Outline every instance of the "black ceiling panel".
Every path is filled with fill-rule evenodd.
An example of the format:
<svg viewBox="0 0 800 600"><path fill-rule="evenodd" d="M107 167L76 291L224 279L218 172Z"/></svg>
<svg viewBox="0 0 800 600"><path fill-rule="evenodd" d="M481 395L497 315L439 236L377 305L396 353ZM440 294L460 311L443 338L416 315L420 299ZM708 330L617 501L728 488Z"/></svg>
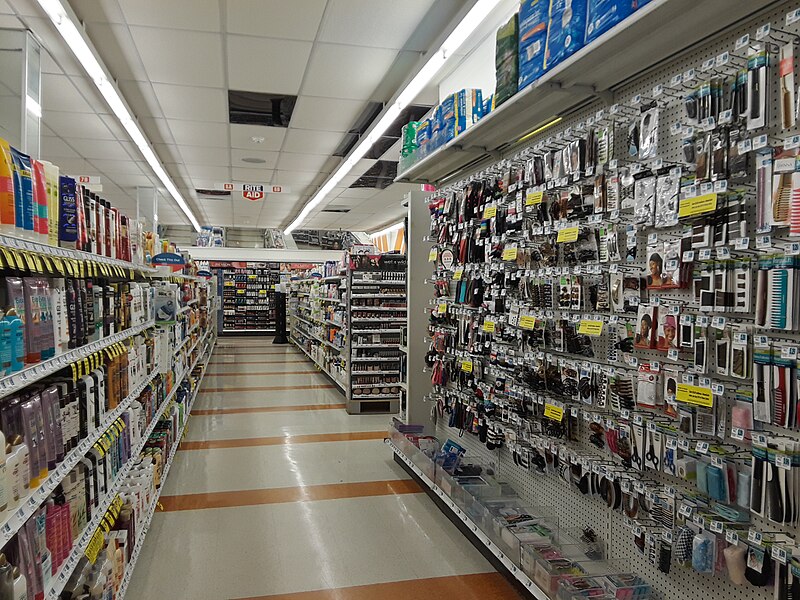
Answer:
<svg viewBox="0 0 800 600"><path fill-rule="evenodd" d="M379 160L354 183L349 187L354 188L366 188L385 189L392 184L397 175L398 162L394 161Z"/></svg>
<svg viewBox="0 0 800 600"><path fill-rule="evenodd" d="M296 104L297 97L285 95L243 91L229 90L228 95L230 123L276 127L288 127Z"/></svg>

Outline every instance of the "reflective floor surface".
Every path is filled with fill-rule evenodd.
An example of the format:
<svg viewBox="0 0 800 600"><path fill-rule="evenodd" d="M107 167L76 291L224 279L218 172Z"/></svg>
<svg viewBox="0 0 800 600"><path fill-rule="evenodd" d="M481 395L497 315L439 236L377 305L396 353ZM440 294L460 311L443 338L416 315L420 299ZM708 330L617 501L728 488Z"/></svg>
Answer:
<svg viewBox="0 0 800 600"><path fill-rule="evenodd" d="M344 411L344 396L292 345L274 346L269 338L221 338L214 352L184 438L162 493L163 510L155 515L126 596L128 600L172 599L177 600L445 600L517 600L521 598L392 459L391 450L382 442L390 417L385 415L351 416Z"/></svg>

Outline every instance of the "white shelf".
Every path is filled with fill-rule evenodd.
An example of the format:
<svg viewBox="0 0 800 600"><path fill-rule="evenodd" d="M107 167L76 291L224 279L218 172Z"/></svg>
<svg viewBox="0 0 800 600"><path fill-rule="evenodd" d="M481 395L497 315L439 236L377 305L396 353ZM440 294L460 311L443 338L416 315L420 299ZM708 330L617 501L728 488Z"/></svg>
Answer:
<svg viewBox="0 0 800 600"><path fill-rule="evenodd" d="M359 376L380 375L397 375L399 370L394 370L392 371L351 371L351 376ZM395 384L386 384L389 385L397 385Z"/></svg>
<svg viewBox="0 0 800 600"><path fill-rule="evenodd" d="M400 345L398 348L400 352L407 354L408 354L408 347L403 345Z"/></svg>
<svg viewBox="0 0 800 600"><path fill-rule="evenodd" d="M60 355L33 365L6 377L0 378L0 398L5 397L33 383L57 372L75 362L87 357L92 354L136 335L149 328L155 326L155 321L150 321L146 323L109 336L76 349L70 350Z"/></svg>
<svg viewBox="0 0 800 600"><path fill-rule="evenodd" d="M351 300L364 299L388 298L395 299L402 299L406 298L406 294L351 294ZM351 309L358 309L362 308L367 309L372 307L351 306Z"/></svg>
<svg viewBox="0 0 800 600"><path fill-rule="evenodd" d="M378 395L353 395L351 400L355 401L366 400L391 399L399 398L399 394L382 394Z"/></svg>
<svg viewBox="0 0 800 600"><path fill-rule="evenodd" d="M530 86L519 92L463 133L401 173L395 182L433 183L456 173L504 148L511 147L524 136L557 116L566 114L588 100L616 88L624 82L681 51L707 39L749 15L753 14L773 3L769 0L654 0L555 67ZM680 23L679 27L664 26L670 23Z"/></svg>
<svg viewBox="0 0 800 600"><path fill-rule="evenodd" d="M358 349L362 348L365 349L390 349L394 350L399 348L399 344L386 344L360 345L354 344L351 348Z"/></svg>
<svg viewBox="0 0 800 600"><path fill-rule="evenodd" d="M374 281L364 280L353 280L353 285L358 286L406 286L406 280L378 280Z"/></svg>
<svg viewBox="0 0 800 600"><path fill-rule="evenodd" d="M394 357L356 357L351 357L351 362L396 362L400 360L400 356Z"/></svg>
<svg viewBox="0 0 800 600"><path fill-rule="evenodd" d="M402 329L383 329L381 330L354 330L350 333L357 334L382 334L401 333Z"/></svg>
<svg viewBox="0 0 800 600"><path fill-rule="evenodd" d="M0 235L0 246L12 249L30 252L53 258L72 260L102 264L127 270L132 269L141 273L153 275L162 274L158 269L96 254L77 250L52 246L7 235Z"/></svg>
<svg viewBox="0 0 800 600"><path fill-rule="evenodd" d="M471 519L465 512L460 509L450 497L446 494L418 467L389 439L388 443L394 452L417 476L421 481L439 497L457 517L471 529L473 533L486 547L493 554L499 559L508 570L537 600L549 600L550 596L540 588L504 553L491 540Z"/></svg>

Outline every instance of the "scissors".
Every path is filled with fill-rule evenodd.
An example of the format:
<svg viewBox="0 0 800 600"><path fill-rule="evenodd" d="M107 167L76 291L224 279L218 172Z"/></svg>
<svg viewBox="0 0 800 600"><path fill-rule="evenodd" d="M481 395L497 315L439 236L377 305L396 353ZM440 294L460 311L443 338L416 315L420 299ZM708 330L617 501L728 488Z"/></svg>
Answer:
<svg viewBox="0 0 800 600"><path fill-rule="evenodd" d="M651 464L653 469L658 470L658 466L660 461L659 457L655 454L654 439L654 433L649 431L646 434L649 440L649 447L645 457L647 463Z"/></svg>

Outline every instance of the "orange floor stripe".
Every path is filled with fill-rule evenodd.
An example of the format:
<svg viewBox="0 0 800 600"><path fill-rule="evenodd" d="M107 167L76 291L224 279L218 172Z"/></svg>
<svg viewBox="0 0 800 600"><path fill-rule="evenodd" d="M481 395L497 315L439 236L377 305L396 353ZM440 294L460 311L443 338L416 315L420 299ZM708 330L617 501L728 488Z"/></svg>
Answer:
<svg viewBox="0 0 800 600"><path fill-rule="evenodd" d="M180 443L179 450L197 450L235 448L257 446L268 446L290 444L372 440L383 439L387 437L386 431L366 431L359 432L294 435L248 438L190 441L184 441Z"/></svg>
<svg viewBox="0 0 800 600"><path fill-rule="evenodd" d="M206 388L202 389L197 393L202 394L207 393L230 392L265 391L307 390L310 389L333 389L337 387L333 384L313 384L309 385L285 386L271 386L231 387L227 386L216 388Z"/></svg>
<svg viewBox="0 0 800 600"><path fill-rule="evenodd" d="M523 600L527 597L518 592L499 572L421 579L350 587L315 591L242 598L236 600L374 600L378 598L382 600L483 600Z"/></svg>
<svg viewBox="0 0 800 600"><path fill-rule="evenodd" d="M390 495L417 493L423 491L415 481L409 479L368 482L331 484L280 488L203 493L171 496L161 496L160 501L165 512L237 507L270 504L327 500Z"/></svg>
<svg viewBox="0 0 800 600"><path fill-rule="evenodd" d="M346 409L346 403L340 403L338 404L322 404L281 406L259 407L221 408L193 410L191 416L207 416L233 414L280 412L309 411L339 409Z"/></svg>
<svg viewBox="0 0 800 600"><path fill-rule="evenodd" d="M216 361L212 359L209 363L211 365L252 365L275 364L289 364L310 363L309 359L297 360L270 360L248 361Z"/></svg>
<svg viewBox="0 0 800 600"><path fill-rule="evenodd" d="M300 371L281 371L255 372L249 371L241 373L206 373L206 377L231 377L254 376L270 376L287 375L320 374L320 371L316 370L304 370Z"/></svg>

